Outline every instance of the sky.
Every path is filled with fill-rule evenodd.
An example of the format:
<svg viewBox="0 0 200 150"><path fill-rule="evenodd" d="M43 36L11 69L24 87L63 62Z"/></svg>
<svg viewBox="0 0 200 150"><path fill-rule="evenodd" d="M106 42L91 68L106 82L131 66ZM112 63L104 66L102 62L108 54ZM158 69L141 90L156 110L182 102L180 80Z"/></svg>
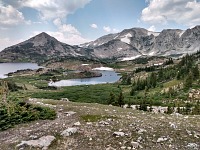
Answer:
<svg viewBox="0 0 200 150"><path fill-rule="evenodd" d="M76 45L94 40L104 35L119 32L125 29L136 27L145 28L151 31L159 32L165 29L180 29L185 30L200 24L200 0L0 0L0 51L7 47L18 43L28 39L33 36L37 35L41 32L45 32L62 42L73 45Z"/></svg>

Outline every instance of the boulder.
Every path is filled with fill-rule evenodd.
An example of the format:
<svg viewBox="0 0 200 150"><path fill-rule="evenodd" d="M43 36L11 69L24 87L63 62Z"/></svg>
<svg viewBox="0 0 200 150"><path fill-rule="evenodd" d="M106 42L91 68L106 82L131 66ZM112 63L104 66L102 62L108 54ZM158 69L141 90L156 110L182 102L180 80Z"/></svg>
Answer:
<svg viewBox="0 0 200 150"><path fill-rule="evenodd" d="M74 126L80 126L81 124L79 121L77 122L76 123L75 121Z"/></svg>
<svg viewBox="0 0 200 150"><path fill-rule="evenodd" d="M65 137L66 137L71 135L77 133L78 129L76 128L69 128L65 130L60 134Z"/></svg>
<svg viewBox="0 0 200 150"><path fill-rule="evenodd" d="M166 137L161 137L157 139L157 143L164 142L168 140L168 138Z"/></svg>
<svg viewBox="0 0 200 150"><path fill-rule="evenodd" d="M64 114L67 114L65 115L70 116L76 114L76 112L70 111L68 112L64 112Z"/></svg>
<svg viewBox="0 0 200 150"><path fill-rule="evenodd" d="M116 136L125 136L125 133L123 132L114 132L113 135Z"/></svg>
<svg viewBox="0 0 200 150"><path fill-rule="evenodd" d="M131 141L133 142L131 142L132 148L133 149L144 148L137 142Z"/></svg>
<svg viewBox="0 0 200 150"><path fill-rule="evenodd" d="M36 148L42 148L43 150L48 148L51 144L56 138L53 136L47 135L49 136L44 136L36 140L23 141L15 147L20 148L28 146Z"/></svg>
<svg viewBox="0 0 200 150"><path fill-rule="evenodd" d="M199 145L195 143L188 143L188 145L186 147L187 149L192 150L199 150Z"/></svg>

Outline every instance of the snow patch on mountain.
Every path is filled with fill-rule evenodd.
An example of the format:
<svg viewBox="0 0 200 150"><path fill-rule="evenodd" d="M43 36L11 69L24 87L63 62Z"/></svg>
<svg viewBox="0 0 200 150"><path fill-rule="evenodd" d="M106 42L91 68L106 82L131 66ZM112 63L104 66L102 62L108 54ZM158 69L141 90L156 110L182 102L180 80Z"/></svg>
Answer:
<svg viewBox="0 0 200 150"><path fill-rule="evenodd" d="M131 43L130 38L131 37L133 36L129 33L127 34L122 38L121 37L121 41L126 43L129 44Z"/></svg>
<svg viewBox="0 0 200 150"><path fill-rule="evenodd" d="M152 56L153 56L155 52L153 52L155 51L151 52L147 55Z"/></svg>
<svg viewBox="0 0 200 150"><path fill-rule="evenodd" d="M117 49L117 51L121 51L123 49L121 47Z"/></svg>
<svg viewBox="0 0 200 150"><path fill-rule="evenodd" d="M118 35L113 38L115 39L119 36Z"/></svg>
<svg viewBox="0 0 200 150"><path fill-rule="evenodd" d="M184 31L180 32L179 37L181 37L184 33L186 31L182 30Z"/></svg>
<svg viewBox="0 0 200 150"><path fill-rule="evenodd" d="M140 57L141 56L143 55L135 55L137 56L127 57L122 59L121 61L126 61L133 60Z"/></svg>

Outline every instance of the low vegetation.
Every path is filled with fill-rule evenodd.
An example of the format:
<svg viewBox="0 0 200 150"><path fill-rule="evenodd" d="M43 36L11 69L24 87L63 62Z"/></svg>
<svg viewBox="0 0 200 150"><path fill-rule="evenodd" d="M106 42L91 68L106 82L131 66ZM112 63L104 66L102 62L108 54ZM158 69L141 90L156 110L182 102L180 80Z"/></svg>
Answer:
<svg viewBox="0 0 200 150"><path fill-rule="evenodd" d="M24 123L36 120L43 119L41 120L50 119L55 119L56 115L56 111L47 107L43 107L38 105L30 104L30 103L23 100L18 99L14 97L10 97L9 95L9 91L15 91L19 89L14 83L10 83L5 81L1 83L2 89L1 95L0 110L0 130L5 130L14 126L21 123Z"/></svg>
<svg viewBox="0 0 200 150"><path fill-rule="evenodd" d="M115 66L115 68L120 69L124 67L129 69L128 73L126 70L122 71L122 77L119 83L112 84L88 85L65 87L49 87L47 82L51 79L56 81L57 80L62 79L63 73L67 69L58 68L44 73L36 74L32 76L20 76L20 75L5 79L7 85L7 89L12 98L7 97L5 101L4 85L0 83L2 101L0 110L1 114L1 121L0 126L1 130L6 129L13 126L13 125L39 119L51 119L55 118L55 112L51 109L35 106L23 100L29 97L59 100L66 98L73 102L109 104L121 107L127 103L129 108L132 105L137 105L137 109L145 111L152 111L152 106L163 106L168 107L166 113L170 114L176 110L178 113L185 114L196 115L200 114L199 96L194 98L194 95L191 91L197 90L198 94L200 80L199 75L199 65L200 51L192 55L187 55L180 60L173 61L172 59L167 59L160 65L148 66L152 60L142 58L146 60L145 62L146 66L135 69L133 67L130 73L130 69L134 61L108 64L108 66ZM86 118L91 117L98 120L98 116L86 116ZM140 64L140 61L134 62ZM43 71L41 69L36 72Z"/></svg>

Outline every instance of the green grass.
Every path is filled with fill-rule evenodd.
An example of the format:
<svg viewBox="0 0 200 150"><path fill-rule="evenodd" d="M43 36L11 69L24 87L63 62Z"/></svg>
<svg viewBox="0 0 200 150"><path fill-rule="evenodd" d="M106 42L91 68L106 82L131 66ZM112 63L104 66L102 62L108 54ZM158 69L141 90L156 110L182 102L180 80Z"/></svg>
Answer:
<svg viewBox="0 0 200 150"><path fill-rule="evenodd" d="M86 122L96 122L103 119L113 118L117 118L112 116L96 115L83 115L79 117L81 117L81 119L82 119Z"/></svg>
<svg viewBox="0 0 200 150"><path fill-rule="evenodd" d="M39 98L52 99L58 100L62 98L67 98L71 101L75 102L79 102L96 103L107 104L107 102L110 96L110 92L112 92L116 94L117 95L119 94L120 90L115 84L104 84L102 85L92 85L86 86L88 85L80 86L76 86L64 87L60 90L54 91L45 91L37 92L31 95L31 97L35 98Z"/></svg>
<svg viewBox="0 0 200 150"><path fill-rule="evenodd" d="M166 88L174 86L180 84L182 82L179 80L172 80L163 84L164 88Z"/></svg>

